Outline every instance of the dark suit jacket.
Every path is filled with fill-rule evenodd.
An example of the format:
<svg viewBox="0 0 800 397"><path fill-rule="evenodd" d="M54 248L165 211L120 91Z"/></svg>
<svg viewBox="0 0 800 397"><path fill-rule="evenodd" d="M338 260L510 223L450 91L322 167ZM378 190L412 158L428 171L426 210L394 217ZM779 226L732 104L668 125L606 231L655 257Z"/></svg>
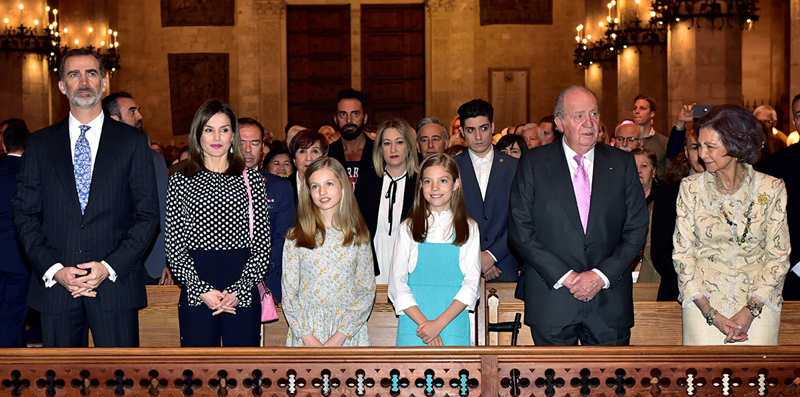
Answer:
<svg viewBox="0 0 800 397"><path fill-rule="evenodd" d="M657 299L659 301L677 301L679 295L677 276L672 258L673 246L673 236L677 217L676 205L679 192L680 182L662 187L656 194L653 204L651 232L651 256L654 267L661 277Z"/></svg>
<svg viewBox="0 0 800 397"><path fill-rule="evenodd" d="M265 178L268 207L268 215L270 224L271 242L270 260L265 284L271 291L276 304L281 302L282 296L281 286L282 268L282 253L287 231L296 221L296 208L295 201L291 198L296 197L296 193L293 189L292 185L287 179L261 171Z"/></svg>
<svg viewBox="0 0 800 397"><path fill-rule="evenodd" d="M800 260L800 174L797 170L800 165L800 144L795 144L771 156L758 165L761 171L784 180L787 192L787 220L789 228L791 246L790 261L790 266L794 267ZM800 278L795 273L790 271L787 275L783 292L784 300L800 300Z"/></svg>
<svg viewBox="0 0 800 397"><path fill-rule="evenodd" d="M608 324L620 328L633 326L633 312L631 264L645 242L648 223L648 212L633 155L599 143L595 148L593 168L591 203L586 235L581 223L568 166L561 141L557 141L553 144L536 148L523 156L512 185L510 206L509 235L510 244L519 254L525 265L525 323L542 327L562 327L582 318L584 310L599 311ZM567 271L585 272L594 268L601 270L610 281L610 287L600 291L596 297L587 303L574 299L566 286L554 291L553 286Z"/></svg>
<svg viewBox="0 0 800 397"><path fill-rule="evenodd" d="M381 191L383 182L383 178L378 177L365 180L361 185L360 195L356 197L360 210L370 232L370 240L373 253L374 269L376 276L380 274L380 271L373 243L377 227L378 215L381 199ZM403 197L396 197L397 200L403 200L401 214L394 214L392 230L399 230L400 223L408 214L413 204L415 194L417 175L414 175L407 178Z"/></svg>
<svg viewBox="0 0 800 397"><path fill-rule="evenodd" d="M145 251L155 236L159 220L152 157L146 136L137 129L105 117L94 165L88 203L83 215L80 210L75 184L67 120L43 129L30 136L17 181L17 192L14 202L14 212L18 235L31 268L31 282L28 300L31 307L43 312L56 312L65 310L73 300L67 290L58 284L46 289L41 277L53 264L60 263L66 266L74 266L84 262L105 260L117 273L116 283L106 279L97 287L97 298L86 298L108 310L137 308L147 304L143 279L145 271L142 260Z"/></svg>
<svg viewBox="0 0 800 397"><path fill-rule="evenodd" d="M156 237L146 252L144 263L147 274L150 278L160 278L163 270L166 265L165 242L165 227L166 205L166 199L168 180L168 172L164 158L161 154L153 150L151 151L154 170L154 177L156 182L159 213L159 230Z"/></svg>
<svg viewBox="0 0 800 397"><path fill-rule="evenodd" d="M27 270L23 261L16 236L13 220L12 200L16 192L16 179L21 163L21 158L16 156L11 156L3 154L0 158L0 255L2 255L2 259L0 259L0 273L8 273L27 274Z"/></svg>
<svg viewBox="0 0 800 397"><path fill-rule="evenodd" d="M502 272L501 276L491 281L512 282L517 282L518 263L508 247L508 232L509 198L513 177L516 171L518 160L493 149L494 157L484 200L481 196L480 189L468 149L454 158L458 166L461 179L464 199L468 215L478 223L480 231L480 251L489 250L497 260L495 264Z"/></svg>
<svg viewBox="0 0 800 397"><path fill-rule="evenodd" d="M359 175L355 186L354 193L357 198L362 194L361 190L365 188L364 186L373 183L377 176L372 159L372 153L374 145L374 140L365 135L365 143L359 163ZM337 160L346 168L346 161L342 139L340 138L329 145L328 156Z"/></svg>

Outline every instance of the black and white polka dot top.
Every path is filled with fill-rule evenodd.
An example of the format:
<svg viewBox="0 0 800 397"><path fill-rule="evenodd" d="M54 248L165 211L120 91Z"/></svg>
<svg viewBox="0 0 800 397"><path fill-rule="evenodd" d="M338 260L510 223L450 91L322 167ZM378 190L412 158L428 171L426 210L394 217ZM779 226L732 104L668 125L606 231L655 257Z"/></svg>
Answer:
<svg viewBox="0 0 800 397"><path fill-rule="evenodd" d="M251 290L267 273L270 248L270 234L264 177L257 170L247 169L252 195L254 219L253 240L249 236L249 219L248 198L243 175L232 176L213 172L202 171L189 178L177 171L170 177L167 196L165 241L167 262L175 277L186 288L189 305L197 306L203 303L200 295L215 288L199 277L189 250L225 250L250 248L250 256L239 279L230 286L216 286L228 292L236 292L240 307L249 307L252 303Z"/></svg>

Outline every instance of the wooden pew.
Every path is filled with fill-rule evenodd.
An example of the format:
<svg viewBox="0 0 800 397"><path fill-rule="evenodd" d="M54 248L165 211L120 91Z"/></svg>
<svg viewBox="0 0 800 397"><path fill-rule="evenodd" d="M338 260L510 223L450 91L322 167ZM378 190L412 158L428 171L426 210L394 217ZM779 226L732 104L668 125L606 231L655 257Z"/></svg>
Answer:
<svg viewBox="0 0 800 397"><path fill-rule="evenodd" d="M675 302L656 302L657 285L653 283L634 284L634 326L631 331L631 345L682 345L682 329L681 306ZM490 322L498 322L513 321L515 313L523 313L524 323L524 302L513 298L513 291L507 283L487 283L487 289L497 291L488 300L488 318ZM779 344L784 345L798 344L800 340L800 302L784 302L782 310ZM511 335L506 333L490 333L488 337L489 345L510 345ZM518 345L523 346L533 345L529 327L523 324L518 340ZM642 298L650 298L653 300L642 300Z"/></svg>
<svg viewBox="0 0 800 397"><path fill-rule="evenodd" d="M796 396L800 394L800 346L720 346L714 347L650 346L604 347L579 347L365 348L189 348L181 349L159 348L112 349L104 348L67 349L0 349L0 395L5 396L212 396L390 396L465 396L702 396Z"/></svg>

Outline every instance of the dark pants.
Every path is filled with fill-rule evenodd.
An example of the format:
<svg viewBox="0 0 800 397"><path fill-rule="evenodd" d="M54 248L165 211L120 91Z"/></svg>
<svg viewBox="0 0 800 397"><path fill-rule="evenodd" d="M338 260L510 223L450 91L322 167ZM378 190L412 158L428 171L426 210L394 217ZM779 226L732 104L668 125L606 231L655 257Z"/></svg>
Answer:
<svg viewBox="0 0 800 397"><path fill-rule="evenodd" d="M0 272L0 347L25 347L24 334L24 326L27 309L27 298L30 276L23 273L12 273Z"/></svg>
<svg viewBox="0 0 800 397"><path fill-rule="evenodd" d="M800 277L795 273L790 270L786 277L783 292L783 296L785 300L800 301ZM791 265L794 266L794 264Z"/></svg>
<svg viewBox="0 0 800 397"><path fill-rule="evenodd" d="M630 327L608 324L597 311L592 311L588 304L583 312L583 318L577 319L573 322L562 327L554 327L543 323L540 327L535 324L530 327L535 346L566 346L577 345L579 340L582 345L621 346L626 346L630 344Z"/></svg>
<svg viewBox="0 0 800 397"><path fill-rule="evenodd" d="M105 310L95 301L88 297L81 297L74 300L70 308L62 312L41 313L43 343L45 347L88 347L88 330L91 329L94 346L99 347L139 347L138 310L134 309L123 309Z"/></svg>
<svg viewBox="0 0 800 397"><path fill-rule="evenodd" d="M197 306L189 306L186 289L182 288L179 301L179 317L181 341L181 347L217 347L221 345L228 347L260 346L260 303L255 285L251 291L252 303L250 307L236 306L236 314L222 313L216 316L212 316L212 311L204 304ZM222 291L240 278L250 253L248 249L228 250L189 251L193 259L195 268L200 279L212 285L215 289Z"/></svg>

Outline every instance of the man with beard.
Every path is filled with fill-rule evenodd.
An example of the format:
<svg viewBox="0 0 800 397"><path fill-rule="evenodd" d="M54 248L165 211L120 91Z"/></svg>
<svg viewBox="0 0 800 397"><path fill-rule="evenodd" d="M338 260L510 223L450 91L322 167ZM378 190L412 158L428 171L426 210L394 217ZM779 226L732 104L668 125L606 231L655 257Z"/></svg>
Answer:
<svg viewBox="0 0 800 397"><path fill-rule="evenodd" d="M280 303L282 298L281 288L282 266L282 251L288 229L295 221L296 210L294 200L292 184L287 179L268 173L264 167L260 172L265 178L271 245L269 267L265 282L266 287L270 290L276 303ZM265 129L256 119L244 117L238 119L238 125L240 136L241 151L244 156L246 168L258 168L264 147L264 139Z"/></svg>
<svg viewBox="0 0 800 397"><path fill-rule="evenodd" d="M377 178L372 159L374 140L368 137L364 132L364 127L368 119L365 109L365 101L361 92L353 89L346 89L339 92L337 98L337 109L334 119L335 126L341 135L340 139L330 144L329 149L329 156L339 161L346 169L355 194L359 196L359 183L363 184L369 178Z"/></svg>
<svg viewBox="0 0 800 397"><path fill-rule="evenodd" d="M158 151L153 149L151 144L160 215L160 227L158 235L149 248L145 257L144 263L147 274L145 278L145 285L170 285L174 284L170 270L166 265L165 246L165 227L167 179L168 172L164 158ZM142 130L142 117L141 108L129 92L119 91L106 96L102 101L103 112L112 119Z"/></svg>
<svg viewBox="0 0 800 397"><path fill-rule="evenodd" d="M13 202L15 226L31 271L29 305L41 313L44 346L50 347L85 347L88 343L88 329L92 332L94 345L100 347L134 347L139 345L137 309L146 305L143 258L157 232L159 219L152 155L146 136L139 130L103 115L100 99L108 83L101 59L90 49L73 49L64 54L58 69L60 76L58 87L70 103L69 118L30 135L17 180L17 191Z"/></svg>

